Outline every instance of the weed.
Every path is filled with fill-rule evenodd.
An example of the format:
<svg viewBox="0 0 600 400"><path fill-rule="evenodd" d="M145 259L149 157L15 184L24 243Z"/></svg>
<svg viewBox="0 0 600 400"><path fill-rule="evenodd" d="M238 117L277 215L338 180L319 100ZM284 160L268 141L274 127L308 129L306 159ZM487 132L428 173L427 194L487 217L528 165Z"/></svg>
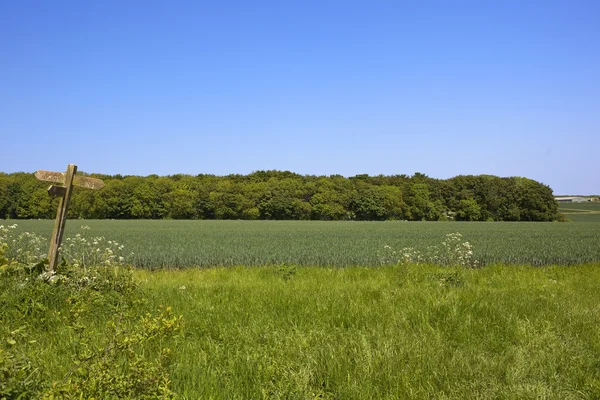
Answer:
<svg viewBox="0 0 600 400"><path fill-rule="evenodd" d="M292 279L296 273L297 268L295 265L281 264L276 270L278 274L284 281L288 281Z"/></svg>
<svg viewBox="0 0 600 400"><path fill-rule="evenodd" d="M447 266L458 266L475 268L480 266L480 262L473 257L473 247L470 242L464 240L462 235L459 232L447 234L445 240L442 241L441 246L428 246L422 251L412 247L406 247L397 252L388 245L385 245L379 256L381 264L419 264L426 263Z"/></svg>

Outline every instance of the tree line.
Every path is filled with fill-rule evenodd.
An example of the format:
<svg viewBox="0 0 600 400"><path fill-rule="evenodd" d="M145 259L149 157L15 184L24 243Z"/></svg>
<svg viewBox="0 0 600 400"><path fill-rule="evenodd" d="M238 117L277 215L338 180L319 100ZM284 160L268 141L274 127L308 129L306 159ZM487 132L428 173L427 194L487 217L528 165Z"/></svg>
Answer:
<svg viewBox="0 0 600 400"><path fill-rule="evenodd" d="M553 221L559 218L558 208L550 187L536 181L521 177L500 177L488 175L457 176L446 180L434 179L423 174L382 176L357 175L352 177L301 175L287 171L257 171L250 174L221 176L209 175L131 176L92 174L82 174L104 180L106 186L100 191L75 188L70 203L69 218L97 219L234 219L257 220L384 220L434 221L447 220L476 221ZM48 183L39 181L30 173L0 173L0 219L23 219L54 218L58 201L47 194Z"/></svg>

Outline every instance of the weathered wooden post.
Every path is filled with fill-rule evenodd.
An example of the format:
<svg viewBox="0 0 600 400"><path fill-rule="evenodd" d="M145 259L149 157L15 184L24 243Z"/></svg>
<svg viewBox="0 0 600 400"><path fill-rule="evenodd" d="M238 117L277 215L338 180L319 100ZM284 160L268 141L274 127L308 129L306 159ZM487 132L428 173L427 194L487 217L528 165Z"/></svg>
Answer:
<svg viewBox="0 0 600 400"><path fill-rule="evenodd" d="M49 262L48 271L53 272L59 258L59 249L62 241L72 189L73 185L91 189L100 189L104 186L104 182L100 179L78 176L76 176L77 166L69 163L66 173L55 172L40 170L35 173L35 177L39 180L52 182L61 184L62 186L51 185L48 189L48 194L60 197L58 209L48 255Z"/></svg>

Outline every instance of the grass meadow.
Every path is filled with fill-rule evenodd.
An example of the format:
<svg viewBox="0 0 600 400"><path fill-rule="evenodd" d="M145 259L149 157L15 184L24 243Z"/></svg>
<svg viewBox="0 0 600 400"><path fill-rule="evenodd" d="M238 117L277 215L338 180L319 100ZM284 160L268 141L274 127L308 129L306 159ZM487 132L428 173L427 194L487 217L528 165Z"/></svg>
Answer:
<svg viewBox="0 0 600 400"><path fill-rule="evenodd" d="M594 399L600 396L600 290L600 264L569 267L491 266L479 269L445 268L427 265L334 268L312 267L240 267L152 271L135 270L144 302L134 306L135 315L167 305L184 318L182 335L143 346L138 353L150 358L164 345L172 349L169 371L173 390L181 399L490 399ZM69 375L76 347L71 344L76 334L58 322L52 322L55 315L68 312L67 305L48 296L43 320L31 320L28 350L38 358L40 368L48 372L55 382ZM108 315L92 315L87 321L88 330L103 335Z"/></svg>
<svg viewBox="0 0 600 400"><path fill-rule="evenodd" d="M117 241L125 246L127 261L139 268L155 269L164 268L231 266L237 265L256 266L289 264L304 266L376 266L381 264L380 251L386 244L397 251L410 246L420 250L440 244L448 233L458 232L473 245L474 258L484 265L499 263L519 265L570 265L600 261L600 221L587 223L545 223L497 222L493 223L461 222L332 222L310 221L236 221L68 220L65 236L72 236L79 232L95 236L101 236ZM34 232L49 238L54 221L45 220L16 220L20 230ZM91 230L84 232L79 228L86 224Z"/></svg>

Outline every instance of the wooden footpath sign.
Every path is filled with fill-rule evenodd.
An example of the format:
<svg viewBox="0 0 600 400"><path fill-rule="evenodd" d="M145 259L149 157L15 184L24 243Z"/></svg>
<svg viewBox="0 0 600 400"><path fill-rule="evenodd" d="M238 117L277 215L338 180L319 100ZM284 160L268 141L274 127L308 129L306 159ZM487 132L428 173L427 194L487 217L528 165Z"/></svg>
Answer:
<svg viewBox="0 0 600 400"><path fill-rule="evenodd" d="M105 186L102 180L94 178L80 176L76 176L77 166L69 163L66 173L55 172L40 170L35 173L35 176L38 180L47 181L60 184L60 186L51 185L47 191L51 195L60 197L57 214L48 255L49 262L48 271L53 272L59 258L59 249L61 244L64 231L69 204L73 185L90 189L100 189Z"/></svg>

